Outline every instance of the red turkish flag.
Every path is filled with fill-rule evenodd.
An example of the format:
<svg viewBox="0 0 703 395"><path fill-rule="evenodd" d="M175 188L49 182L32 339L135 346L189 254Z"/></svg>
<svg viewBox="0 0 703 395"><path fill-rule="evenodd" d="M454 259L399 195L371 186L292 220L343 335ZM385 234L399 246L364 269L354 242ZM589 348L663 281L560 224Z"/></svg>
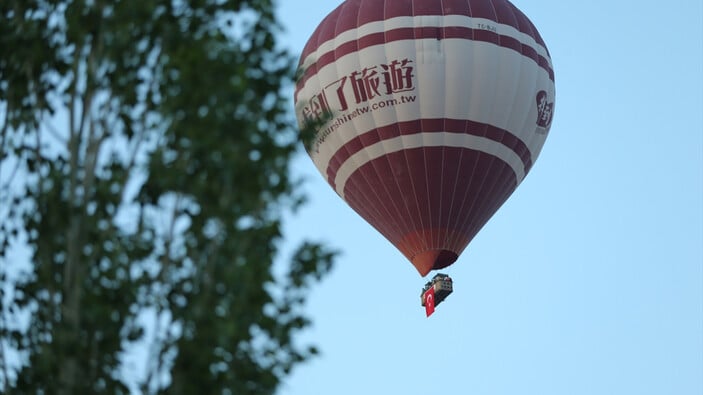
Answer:
<svg viewBox="0 0 703 395"><path fill-rule="evenodd" d="M425 301L426 315L428 318L435 310L435 295L434 286L432 286L425 292L424 297L423 295Z"/></svg>

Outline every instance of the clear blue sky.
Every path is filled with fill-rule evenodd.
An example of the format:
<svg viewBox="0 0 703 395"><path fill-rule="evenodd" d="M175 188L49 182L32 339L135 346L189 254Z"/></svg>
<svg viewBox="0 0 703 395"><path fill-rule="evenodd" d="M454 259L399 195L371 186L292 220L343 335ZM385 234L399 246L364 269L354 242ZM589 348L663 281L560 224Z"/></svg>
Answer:
<svg viewBox="0 0 703 395"><path fill-rule="evenodd" d="M556 78L557 95L555 119L540 158L525 181L474 240L456 264L446 271L455 279L455 291L428 320L419 304L419 290L425 282L398 251L343 203L319 175L308 158L301 156L295 165L296 175L306 178L310 204L286 225L287 249L302 238L320 239L343 251L332 274L314 290L307 308L315 324L300 340L319 345L322 355L295 370L279 393L286 395L430 394L441 393L484 395L703 394L703 12L701 0L588 1L514 0L539 29L551 52ZM279 12L287 31L283 41L298 53L318 23L340 0L279 0Z"/></svg>

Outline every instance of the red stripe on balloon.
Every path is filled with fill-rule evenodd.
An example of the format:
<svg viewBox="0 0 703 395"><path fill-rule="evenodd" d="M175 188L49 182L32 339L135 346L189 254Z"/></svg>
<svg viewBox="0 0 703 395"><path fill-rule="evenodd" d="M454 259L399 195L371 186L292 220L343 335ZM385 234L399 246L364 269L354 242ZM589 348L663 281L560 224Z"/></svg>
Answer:
<svg viewBox="0 0 703 395"><path fill-rule="evenodd" d="M534 26L523 13L507 0L494 0L490 2L483 0L444 0L440 1L414 0L395 0L391 1L375 0L347 0L329 14L322 22L304 49L302 55L303 60L323 43L344 32L358 27L368 23L386 20L398 17L459 15L490 20L510 26L531 37L539 44L546 49L546 45ZM333 30L325 25L334 25Z"/></svg>
<svg viewBox="0 0 703 395"><path fill-rule="evenodd" d="M342 57L372 46L390 43L395 41L425 39L431 38L440 39L446 38L471 40L491 43L514 51L534 61L537 65L548 73L550 80L554 81L554 73L547 59L539 54L532 46L524 44L509 36L499 34L486 30L454 26L441 28L402 28L389 30L385 32L373 33L341 44L335 49L319 55L317 61L311 64L303 72L302 78L297 82L296 97L307 81L317 73L317 71Z"/></svg>
<svg viewBox="0 0 703 395"><path fill-rule="evenodd" d="M486 138L504 145L510 149L522 159L526 175L532 167L531 153L525 143L513 134L505 130L486 124L468 120L460 120L444 118L439 119L426 119L402 122L374 129L359 135L342 146L332 157L327 167L326 172L329 184L336 189L335 178L340 167L352 156L363 149L379 142L400 136L421 133L446 132L472 135Z"/></svg>

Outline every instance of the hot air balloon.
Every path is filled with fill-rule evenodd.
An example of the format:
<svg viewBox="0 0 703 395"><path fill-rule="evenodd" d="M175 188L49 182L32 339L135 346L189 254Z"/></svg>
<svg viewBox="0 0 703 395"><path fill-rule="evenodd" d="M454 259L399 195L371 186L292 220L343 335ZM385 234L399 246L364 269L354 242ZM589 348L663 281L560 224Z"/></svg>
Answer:
<svg viewBox="0 0 703 395"><path fill-rule="evenodd" d="M392 243L413 264L421 276L454 263L473 238L525 178L538 156L548 135L554 111L555 90L552 63L544 41L528 18L508 0L346 0L323 20L309 39L300 59L300 76L295 89L296 116L301 127L315 125L315 138L305 147L320 173L345 202Z"/></svg>

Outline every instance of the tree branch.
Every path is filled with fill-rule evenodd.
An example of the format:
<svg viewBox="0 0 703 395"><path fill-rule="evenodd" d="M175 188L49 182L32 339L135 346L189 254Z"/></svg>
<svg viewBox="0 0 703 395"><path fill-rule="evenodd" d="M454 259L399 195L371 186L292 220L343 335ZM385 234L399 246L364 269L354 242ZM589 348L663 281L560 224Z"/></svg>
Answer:
<svg viewBox="0 0 703 395"><path fill-rule="evenodd" d="M9 128L9 111L7 104L3 112L3 117L2 122L0 125L0 163L2 163L2 159L4 159L5 155L5 145Z"/></svg>
<svg viewBox="0 0 703 395"><path fill-rule="evenodd" d="M163 365L165 356L168 349L169 336L160 336L162 329L160 323L160 318L165 309L163 305L169 303L168 296L171 292L169 289L162 291L163 294L161 299L163 303L157 303L156 318L154 337L148 358L150 367L147 376L141 386L143 394L149 393L150 382L159 375ZM165 288L168 283L166 277L173 263L170 252L175 238L175 227L182 198L182 194L177 193L169 216L170 220L167 231L164 237L164 252L160 260L159 270L156 283ZM158 391L159 383L157 383L157 393Z"/></svg>
<svg viewBox="0 0 703 395"><path fill-rule="evenodd" d="M5 157L9 157L9 152L7 155L5 152L5 145L7 140L7 136L9 127L8 118L9 120L8 109L5 105L5 111L3 111L3 117L2 124L0 127L0 182L2 181L2 170ZM9 189L10 182L12 177L11 176L5 187L0 183L0 201L2 201L2 192L5 188Z"/></svg>
<svg viewBox="0 0 703 395"><path fill-rule="evenodd" d="M68 201L69 209L75 212L70 218L67 231L66 260L63 266L63 282L62 303L61 307L63 319L58 341L61 347L73 347L78 337L78 331L80 327L83 269L81 259L81 248L84 244L84 207L87 190L83 184L82 195L79 191L79 172L86 163L81 163L81 154L86 126L91 130L93 126L90 122L90 114L94 92L90 88L91 71L90 64L90 58L93 54L93 49L91 43L85 43L76 54L77 60L74 64L74 74L78 76L82 65L85 69L83 73L85 80L83 89L79 89L78 77L74 83L71 99L72 103L71 126L69 145L69 197ZM75 356L61 356L65 359L59 367L59 378L63 384L60 393L73 393L78 375L78 363ZM78 126L74 122L76 106L79 101L81 105L81 112ZM84 50L90 51L86 56Z"/></svg>

